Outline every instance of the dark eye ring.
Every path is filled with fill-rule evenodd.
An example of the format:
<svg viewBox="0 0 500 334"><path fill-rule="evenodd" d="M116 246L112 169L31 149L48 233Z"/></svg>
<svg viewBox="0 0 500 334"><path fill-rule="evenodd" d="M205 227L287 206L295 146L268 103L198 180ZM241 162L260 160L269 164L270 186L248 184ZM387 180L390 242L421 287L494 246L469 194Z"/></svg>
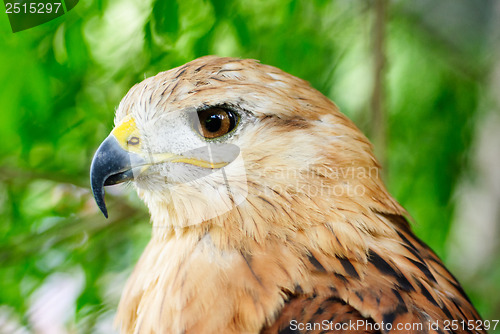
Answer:
<svg viewBox="0 0 500 334"><path fill-rule="evenodd" d="M195 124L195 128L204 138L209 139L214 139L222 136L232 131L236 127L238 120L238 116L234 111L219 107L212 107L207 109L201 110L197 112L198 119Z"/></svg>

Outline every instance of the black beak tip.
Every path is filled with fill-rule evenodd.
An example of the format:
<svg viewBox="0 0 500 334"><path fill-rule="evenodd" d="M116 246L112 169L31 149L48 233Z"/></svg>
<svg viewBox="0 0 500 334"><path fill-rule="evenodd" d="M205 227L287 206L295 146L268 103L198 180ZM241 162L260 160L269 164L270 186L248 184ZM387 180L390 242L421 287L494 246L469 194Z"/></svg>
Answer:
<svg viewBox="0 0 500 334"><path fill-rule="evenodd" d="M101 207L100 206L101 211L106 219L108 219L108 214L107 210L105 206Z"/></svg>
<svg viewBox="0 0 500 334"><path fill-rule="evenodd" d="M95 184L94 181L91 185L93 195L97 205L105 217L106 218L108 218L108 214L105 202L104 196L105 194L104 189L104 185L100 184Z"/></svg>
<svg viewBox="0 0 500 334"><path fill-rule="evenodd" d="M107 220L108 218L108 214L106 206L103 200L102 204L98 204L98 206L101 211L105 217Z"/></svg>

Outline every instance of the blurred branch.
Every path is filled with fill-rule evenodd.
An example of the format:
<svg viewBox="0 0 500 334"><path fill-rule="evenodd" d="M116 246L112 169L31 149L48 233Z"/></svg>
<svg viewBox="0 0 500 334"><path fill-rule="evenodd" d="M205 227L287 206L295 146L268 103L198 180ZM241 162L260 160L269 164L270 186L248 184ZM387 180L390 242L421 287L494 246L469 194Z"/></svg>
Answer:
<svg viewBox="0 0 500 334"><path fill-rule="evenodd" d="M25 258L40 252L40 251L51 248L69 241L80 234L84 233L86 237L91 237L106 229L115 228L123 229L126 222L135 221L142 219L148 219L145 212L141 212L122 201L117 200L113 200L108 207L115 207L112 211L117 213L113 218L106 221L102 218L101 213L70 217L60 222L41 233L33 232L20 235L9 239L7 244L0 245L0 262L5 266L12 264L17 264L19 258Z"/></svg>
<svg viewBox="0 0 500 334"><path fill-rule="evenodd" d="M0 167L0 182L9 182L13 180L24 180L28 182L31 182L36 179L40 179L52 181L59 183L73 184L74 185L83 188L90 188L90 183L72 175L68 175L58 172L51 172L32 170L23 170L18 167L14 168L7 167L3 166L5 167Z"/></svg>
<svg viewBox="0 0 500 334"><path fill-rule="evenodd" d="M372 95L371 99L372 121L372 134L375 147L375 151L378 158L384 168L384 176L387 173L386 154L387 134L385 100L385 68L386 64L385 45L385 32L386 22L387 0L374 0L374 14L375 16L373 30L373 38L374 78Z"/></svg>

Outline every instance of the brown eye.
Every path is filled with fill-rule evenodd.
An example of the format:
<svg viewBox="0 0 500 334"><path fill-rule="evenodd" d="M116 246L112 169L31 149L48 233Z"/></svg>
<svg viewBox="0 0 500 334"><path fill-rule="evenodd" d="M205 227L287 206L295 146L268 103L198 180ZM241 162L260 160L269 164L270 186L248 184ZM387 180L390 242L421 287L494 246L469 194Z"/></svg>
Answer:
<svg viewBox="0 0 500 334"><path fill-rule="evenodd" d="M229 110L224 109L217 107L206 109L198 112L198 117L199 121L198 132L206 138L209 139L213 139L224 135L228 133L234 129L236 125L237 121L237 117L235 113Z"/></svg>

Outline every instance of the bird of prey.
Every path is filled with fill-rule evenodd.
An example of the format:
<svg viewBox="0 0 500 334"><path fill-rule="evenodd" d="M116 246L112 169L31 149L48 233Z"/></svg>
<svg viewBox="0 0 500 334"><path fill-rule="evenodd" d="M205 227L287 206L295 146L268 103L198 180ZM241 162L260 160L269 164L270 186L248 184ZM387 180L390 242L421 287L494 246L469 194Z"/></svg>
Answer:
<svg viewBox="0 0 500 334"><path fill-rule="evenodd" d="M98 205L105 215L104 186L131 181L150 212L153 232L151 239L124 288L117 312L117 323L123 333L397 333L485 333L480 317L458 282L432 250L414 235L406 218L407 213L388 192L379 176L380 166L366 137L331 101L303 80L257 61L207 56L149 78L131 88L116 110L115 127L97 150L91 165L91 186Z"/></svg>

